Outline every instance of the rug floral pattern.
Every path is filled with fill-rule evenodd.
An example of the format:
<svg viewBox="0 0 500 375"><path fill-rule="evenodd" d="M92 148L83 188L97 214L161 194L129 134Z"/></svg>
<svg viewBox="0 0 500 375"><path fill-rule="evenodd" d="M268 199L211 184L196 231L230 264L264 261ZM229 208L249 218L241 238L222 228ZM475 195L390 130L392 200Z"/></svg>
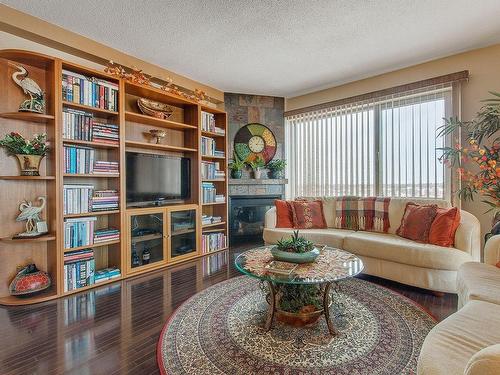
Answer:
<svg viewBox="0 0 500 375"><path fill-rule="evenodd" d="M360 279L348 279L340 282L340 290L332 293L333 302L331 311L335 326L339 333L337 337L330 337L323 317L317 324L304 328L294 328L277 322L267 334L262 328L268 307L258 281L242 276L216 285L196 295L180 307L173 315L161 335L159 345L159 365L162 372L170 375L185 374L298 374L320 375L325 374L384 374L391 375L416 373L416 363L423 340L435 323L432 317L406 298L377 285Z"/></svg>

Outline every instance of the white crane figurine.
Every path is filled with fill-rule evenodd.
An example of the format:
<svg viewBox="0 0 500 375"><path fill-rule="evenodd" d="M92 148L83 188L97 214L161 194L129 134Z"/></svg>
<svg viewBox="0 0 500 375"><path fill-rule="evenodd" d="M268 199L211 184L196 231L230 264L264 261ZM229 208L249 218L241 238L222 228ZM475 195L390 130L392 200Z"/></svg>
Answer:
<svg viewBox="0 0 500 375"><path fill-rule="evenodd" d="M17 222L26 221L26 232L20 233L15 237L20 238L27 238L39 236L47 233L47 227L46 223L42 221L40 216L41 212L45 207L46 203L46 197L38 197L37 200L41 201L41 205L37 207L32 205L32 202L25 201L20 204L19 209L21 212L16 219Z"/></svg>
<svg viewBox="0 0 500 375"><path fill-rule="evenodd" d="M44 98L44 93L38 84L32 79L28 77L28 72L23 66L19 66L15 65L19 71L13 73L12 78L16 84L20 86L25 94L29 95L30 99L22 102L19 108L19 111L25 111L29 112L42 113L44 112L45 103Z"/></svg>

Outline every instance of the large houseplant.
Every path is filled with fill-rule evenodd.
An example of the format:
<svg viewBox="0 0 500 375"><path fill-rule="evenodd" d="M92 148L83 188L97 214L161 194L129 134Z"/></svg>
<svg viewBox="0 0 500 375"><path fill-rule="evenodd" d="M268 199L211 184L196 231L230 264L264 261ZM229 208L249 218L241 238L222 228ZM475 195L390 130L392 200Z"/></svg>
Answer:
<svg viewBox="0 0 500 375"><path fill-rule="evenodd" d="M277 179L282 177L282 173L284 170L286 166L286 162L285 160L275 159L268 163L267 166L270 172L270 176L269 177L273 179Z"/></svg>
<svg viewBox="0 0 500 375"><path fill-rule="evenodd" d="M455 168L463 183L457 191L459 197L465 200L474 200L475 193L484 196L482 202L490 206L489 212L493 211L496 217L500 212L500 93L490 92L494 97L484 100L483 106L472 121L460 121L456 118L445 119L445 124L438 135L454 134L461 129L465 145L459 142L453 147L442 147L443 154L439 159L448 167Z"/></svg>
<svg viewBox="0 0 500 375"><path fill-rule="evenodd" d="M231 171L231 178L236 179L240 179L242 176L242 170L245 166L245 162L240 159L236 153L234 153L233 161L229 164L229 167Z"/></svg>
<svg viewBox="0 0 500 375"><path fill-rule="evenodd" d="M22 176L39 176L39 167L41 160L47 153L49 148L48 147L47 138L46 134L35 134L32 140L28 140L18 133L14 132L6 134L3 140L0 140L0 146L5 147L9 154L16 156L19 162Z"/></svg>

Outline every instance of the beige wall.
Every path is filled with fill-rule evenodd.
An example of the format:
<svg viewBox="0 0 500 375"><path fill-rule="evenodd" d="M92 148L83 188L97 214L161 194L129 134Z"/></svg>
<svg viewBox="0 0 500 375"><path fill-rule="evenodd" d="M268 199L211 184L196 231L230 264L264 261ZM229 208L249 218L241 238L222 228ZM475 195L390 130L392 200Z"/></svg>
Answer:
<svg viewBox="0 0 500 375"><path fill-rule="evenodd" d="M467 120L471 119L481 106L480 101L488 96L488 91L500 91L500 44L463 53L425 63L362 80L308 94L286 99L286 110L291 110L366 93L392 87L463 70L469 70L470 76L469 82L462 84L462 119ZM477 197L474 202L463 202L462 208L472 213L480 219L483 235L491 229L492 214L483 214L489 207L482 203Z"/></svg>

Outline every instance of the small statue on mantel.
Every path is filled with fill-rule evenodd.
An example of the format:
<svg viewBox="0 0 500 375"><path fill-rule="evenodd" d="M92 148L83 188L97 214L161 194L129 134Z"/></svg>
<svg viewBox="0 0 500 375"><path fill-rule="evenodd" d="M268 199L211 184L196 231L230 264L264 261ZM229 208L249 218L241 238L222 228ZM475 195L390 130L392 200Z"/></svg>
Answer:
<svg viewBox="0 0 500 375"><path fill-rule="evenodd" d="M41 236L47 233L48 231L46 222L41 220L41 211L45 208L46 202L46 197L38 197L37 200L42 202L40 206L33 206L32 202L24 201L20 204L19 209L21 212L16 219L17 222L26 221L26 231L22 233L17 234L13 239L20 239L33 238Z"/></svg>
<svg viewBox="0 0 500 375"><path fill-rule="evenodd" d="M44 93L38 84L32 79L28 77L28 71L22 66L17 66L16 64L16 68L20 70L13 73L12 78L16 84L20 86L25 94L29 95L31 99L24 100L19 107L19 111L23 112L44 113L45 104Z"/></svg>

